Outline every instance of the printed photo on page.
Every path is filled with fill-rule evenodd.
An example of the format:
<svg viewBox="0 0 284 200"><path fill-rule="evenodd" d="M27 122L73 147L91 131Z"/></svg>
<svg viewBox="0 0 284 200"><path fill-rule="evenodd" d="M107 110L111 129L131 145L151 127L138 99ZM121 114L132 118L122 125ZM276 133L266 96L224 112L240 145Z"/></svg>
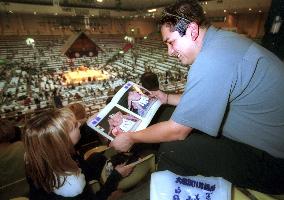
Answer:
<svg viewBox="0 0 284 200"><path fill-rule="evenodd" d="M150 93L145 89L135 84L128 89L118 102L118 105L120 105L129 110L142 117L147 114L148 111L151 107L157 100L158 99L150 97Z"/></svg>
<svg viewBox="0 0 284 200"><path fill-rule="evenodd" d="M113 107L113 108L96 126L96 128L100 129L103 132L112 138L113 138L117 135L112 135L116 132L126 132L135 130L138 125L140 124L141 120L130 114L116 107Z"/></svg>
<svg viewBox="0 0 284 200"><path fill-rule="evenodd" d="M114 95L110 103L109 103L98 113L90 117L87 122L88 126L95 130L97 132L105 137L110 140L113 140L115 136L111 135L117 132L121 132L136 131L141 130L147 127L158 109L162 103L155 97L150 97L150 92L144 88L134 83L129 81L123 85L119 91Z"/></svg>

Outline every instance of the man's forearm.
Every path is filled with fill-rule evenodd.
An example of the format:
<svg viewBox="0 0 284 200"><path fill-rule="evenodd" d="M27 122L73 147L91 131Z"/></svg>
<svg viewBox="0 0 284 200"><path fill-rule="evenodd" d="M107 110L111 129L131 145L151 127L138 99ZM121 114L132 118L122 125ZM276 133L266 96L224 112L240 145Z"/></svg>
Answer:
<svg viewBox="0 0 284 200"><path fill-rule="evenodd" d="M143 130L135 132L129 133L131 138L132 142L137 143L155 143L173 141L178 140L182 140L191 132L192 128L179 125L170 120L169 121L161 122L157 124L155 124Z"/></svg>
<svg viewBox="0 0 284 200"><path fill-rule="evenodd" d="M167 98L167 104L175 106L177 106L180 100L181 96L180 94L166 94L168 95Z"/></svg>

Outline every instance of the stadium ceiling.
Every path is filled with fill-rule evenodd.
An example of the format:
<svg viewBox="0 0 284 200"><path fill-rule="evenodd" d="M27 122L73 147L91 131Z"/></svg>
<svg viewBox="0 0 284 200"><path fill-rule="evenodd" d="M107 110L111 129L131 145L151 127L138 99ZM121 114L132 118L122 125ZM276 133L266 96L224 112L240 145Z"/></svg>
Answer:
<svg viewBox="0 0 284 200"><path fill-rule="evenodd" d="M150 9L157 9L157 14L166 6L172 4L178 0L103 0L101 3L96 0L2 0L0 3L0 11L13 11L26 13L31 12L35 12L45 14L51 14L52 12L64 15L73 14L81 15L100 16L98 10L108 11L109 13L105 12L104 14L113 17L125 15L129 15L145 13ZM224 15L227 13L236 13L263 12L268 12L269 8L270 8L271 0L200 0L201 4L208 15L217 16Z"/></svg>
<svg viewBox="0 0 284 200"><path fill-rule="evenodd" d="M56 4L60 6L67 7L93 8L107 9L118 10L129 11L133 11L155 8L159 7L163 7L175 2L177 1L173 0L104 0L100 2L96 0L5 0L2 2L20 3L27 4L48 5L52 5ZM200 1L204 1L206 0L202 0ZM209 0L207 1L211 1L213 0Z"/></svg>

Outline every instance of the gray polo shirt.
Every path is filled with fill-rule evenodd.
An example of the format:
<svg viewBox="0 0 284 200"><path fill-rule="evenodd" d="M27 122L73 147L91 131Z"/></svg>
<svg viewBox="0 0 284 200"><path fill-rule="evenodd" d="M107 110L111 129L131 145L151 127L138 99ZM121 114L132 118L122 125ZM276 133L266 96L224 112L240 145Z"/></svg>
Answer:
<svg viewBox="0 0 284 200"><path fill-rule="evenodd" d="M215 136L220 132L225 136L229 138L252 146L265 151L276 157L284 158L284 66L283 62L270 52L252 41L232 32L219 30L211 26L206 33L201 51L189 70L187 84L179 104L172 116L172 120L180 124L198 129L210 135Z"/></svg>

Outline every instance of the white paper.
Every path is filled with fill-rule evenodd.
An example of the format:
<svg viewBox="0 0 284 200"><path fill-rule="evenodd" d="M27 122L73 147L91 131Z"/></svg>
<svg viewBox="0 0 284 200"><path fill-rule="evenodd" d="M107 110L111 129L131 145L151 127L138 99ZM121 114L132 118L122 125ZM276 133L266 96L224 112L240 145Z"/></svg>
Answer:
<svg viewBox="0 0 284 200"><path fill-rule="evenodd" d="M108 139L112 141L115 137L114 132L115 129L119 132L137 131L146 128L149 124L154 115L162 103L155 97L150 97L150 92L144 88L132 82L127 82L115 95L110 103L97 114L89 118L87 124L96 131Z"/></svg>
<svg viewBox="0 0 284 200"><path fill-rule="evenodd" d="M163 171L156 172L151 174L150 195L150 200L231 200L231 183L220 177L215 177L193 176L180 176L173 173L167 170Z"/></svg>

